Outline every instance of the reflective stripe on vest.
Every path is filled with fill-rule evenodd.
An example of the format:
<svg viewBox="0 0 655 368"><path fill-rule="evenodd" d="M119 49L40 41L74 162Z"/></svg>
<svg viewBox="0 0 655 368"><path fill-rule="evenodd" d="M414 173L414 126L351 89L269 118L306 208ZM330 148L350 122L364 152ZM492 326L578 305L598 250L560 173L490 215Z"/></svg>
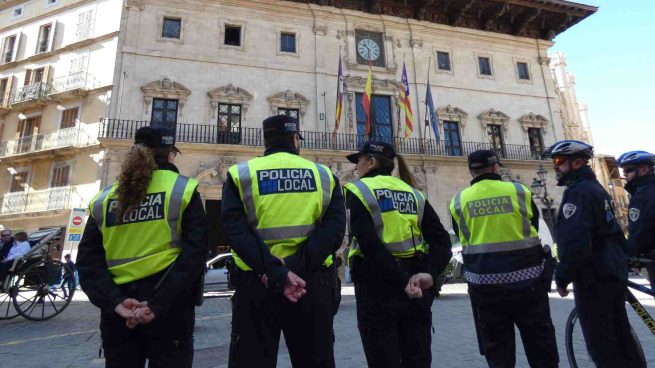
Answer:
<svg viewBox="0 0 655 368"><path fill-rule="evenodd" d="M460 220L458 224L459 228L463 235L467 243L470 243L471 237L470 231L464 217L461 206L461 192L458 192L454 199L454 207L456 212L459 219Z"/></svg>
<svg viewBox="0 0 655 368"><path fill-rule="evenodd" d="M315 228L315 224L261 229L257 228L259 222L257 217L255 204L253 196L251 172L247 161L243 162L237 164L240 185L243 195L243 202L246 208L248 225L258 233L264 241L271 240L278 240L295 238L308 237ZM329 204L331 196L330 183L330 178L329 174L325 168L319 164L315 164L320 178L322 193L322 213L316 222L320 222Z"/></svg>
<svg viewBox="0 0 655 368"><path fill-rule="evenodd" d="M408 251L422 244L423 240L422 236L415 237L397 242L384 242L383 238L384 229L384 225L382 217L382 213L379 207L379 203L371 190L365 183L360 180L355 180L352 184L357 188L362 195L368 206L377 235L380 240L390 252L403 252ZM416 189L411 188L417 201L417 215L418 219L417 223L420 229L424 212L425 204L425 199ZM354 238L352 249L359 249L358 244Z"/></svg>

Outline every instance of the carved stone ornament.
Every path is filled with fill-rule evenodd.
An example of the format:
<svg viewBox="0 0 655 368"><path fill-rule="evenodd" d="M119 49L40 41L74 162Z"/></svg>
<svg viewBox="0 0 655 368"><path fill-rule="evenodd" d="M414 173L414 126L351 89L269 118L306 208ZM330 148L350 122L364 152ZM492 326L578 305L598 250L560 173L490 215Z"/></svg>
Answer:
<svg viewBox="0 0 655 368"><path fill-rule="evenodd" d="M372 84L371 82L372 91L375 92L384 91L394 93L398 91L402 87L401 83L395 80L385 79L384 80L376 78L376 76L372 74ZM366 84L366 78L358 76L351 76L346 78L344 82L344 86L345 90L349 92L358 91L364 91Z"/></svg>
<svg viewBox="0 0 655 368"><path fill-rule="evenodd" d="M536 114L530 113L525 115L518 119L522 126L525 131L527 132L529 128L539 128L543 130L547 129L549 125L549 120L543 116Z"/></svg>
<svg viewBox="0 0 655 368"><path fill-rule="evenodd" d="M202 186L213 185L217 185L222 184L218 177L218 173L215 167L213 168L203 170L198 173L195 178L200 183L198 184ZM201 163L200 167L204 169L204 163Z"/></svg>
<svg viewBox="0 0 655 368"><path fill-rule="evenodd" d="M439 122L444 121L450 121L459 122L462 128L465 126L469 115L463 110L457 107L454 107L448 104L447 106L439 108L436 111Z"/></svg>
<svg viewBox="0 0 655 368"><path fill-rule="evenodd" d="M253 95L241 88L233 86L232 84L228 84L228 85L217 88L207 92L211 102L211 116L213 120L216 116L219 103L236 104L240 104L242 107L242 120L246 121L245 115L253 98Z"/></svg>
<svg viewBox="0 0 655 368"><path fill-rule="evenodd" d="M125 4L125 8L132 10L137 10L141 11L145 9L145 4L143 0L127 0Z"/></svg>
<svg viewBox="0 0 655 368"><path fill-rule="evenodd" d="M486 131L488 125L501 125L506 132L509 127L509 123L510 117L504 113L493 109L484 112L478 115L482 128Z"/></svg>
<svg viewBox="0 0 655 368"><path fill-rule="evenodd" d="M290 90L285 90L287 91L280 92L270 96L267 99L270 105L271 113L275 116L278 112L278 108L295 108L299 109L301 116L304 116L310 103L310 100L301 94Z"/></svg>
<svg viewBox="0 0 655 368"><path fill-rule="evenodd" d="M145 113L146 117L150 117L150 106L151 108L153 98L172 99L177 99L179 104L179 115L182 116L183 108L191 92L191 91L181 84L173 81L166 77L165 77L160 80L151 82L141 87L144 97Z"/></svg>
<svg viewBox="0 0 655 368"><path fill-rule="evenodd" d="M416 48L422 48L423 46L423 40L419 39L412 39L410 42L411 47Z"/></svg>
<svg viewBox="0 0 655 368"><path fill-rule="evenodd" d="M427 191L427 177L426 172L422 166L414 166L413 170L413 174L417 188L424 193Z"/></svg>

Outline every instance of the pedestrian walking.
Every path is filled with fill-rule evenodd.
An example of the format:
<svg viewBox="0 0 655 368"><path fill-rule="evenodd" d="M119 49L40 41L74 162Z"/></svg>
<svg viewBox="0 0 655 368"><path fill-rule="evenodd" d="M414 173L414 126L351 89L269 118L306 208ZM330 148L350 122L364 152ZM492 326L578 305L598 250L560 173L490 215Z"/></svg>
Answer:
<svg viewBox="0 0 655 368"><path fill-rule="evenodd" d="M452 255L449 236L433 208L418 189L403 157L396 154L389 142L371 141L365 143L360 151L348 156L348 160L355 164L359 179L346 185L346 205L350 211L350 227L353 237L349 258L357 305L357 322L364 350L369 367L431 367L431 354L432 304L435 297L435 282L448 263ZM395 167L394 158L397 158L400 178L391 175Z"/></svg>
<svg viewBox="0 0 655 368"><path fill-rule="evenodd" d="M546 151L545 155L552 158L559 186L566 186L561 202L557 223L557 239L559 259L555 276L558 294L563 297L568 295L567 287L573 282L575 306L588 350L593 361L599 368L634 367L646 367L645 363L639 361L639 356L625 309L625 297L628 275L625 236L616 218L611 197L600 184L588 163L593 157L593 147L580 141L566 140L557 142Z"/></svg>
<svg viewBox="0 0 655 368"><path fill-rule="evenodd" d="M265 149L264 156L245 161L231 167L223 189L222 216L237 267L231 279L237 288L233 297L232 330L228 366L248 368L254 367L271 368L276 366L280 335L283 331L293 367L334 367L334 342L333 317L338 307L338 292L335 253L341 245L345 230L345 213L342 193L337 179L326 166L299 157L301 136L297 119L283 115L276 115L263 120L263 130Z"/></svg>
<svg viewBox="0 0 655 368"><path fill-rule="evenodd" d="M91 213L81 240L77 257L81 286L91 302L100 309L100 329L106 367L144 367L147 358L150 367L191 367L193 359L193 334L195 319L195 307L202 295L202 277L208 252L208 245L205 215L196 180L181 175L174 163L179 150L175 147L175 132L162 126L145 126L136 131L134 146L129 149L117 181L96 195L91 202L89 208Z"/></svg>
<svg viewBox="0 0 655 368"><path fill-rule="evenodd" d="M521 183L502 181L500 174L500 159L495 151L479 150L468 155L468 168L472 177L471 186L456 194L450 204L450 212L453 218L453 226L461 241L464 266L464 278L468 285L480 351L485 356L489 367L514 367L516 362L515 325L519 329L528 362L531 367L557 367L559 361L553 324L551 320L548 294L552 277L552 269L544 272L544 264L552 265L545 257L544 250L538 237L539 213L529 189Z"/></svg>

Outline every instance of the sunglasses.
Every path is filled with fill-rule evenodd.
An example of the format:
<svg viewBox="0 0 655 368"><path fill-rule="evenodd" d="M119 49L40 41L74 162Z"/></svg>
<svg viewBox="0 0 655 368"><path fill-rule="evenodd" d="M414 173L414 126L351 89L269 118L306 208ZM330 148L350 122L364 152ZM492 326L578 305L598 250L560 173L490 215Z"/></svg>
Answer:
<svg viewBox="0 0 655 368"><path fill-rule="evenodd" d="M1 234L1 236L11 236L11 234Z"/></svg>
<svg viewBox="0 0 655 368"><path fill-rule="evenodd" d="M567 158L563 157L554 157L552 161L556 166L560 166L566 162L567 160Z"/></svg>
<svg viewBox="0 0 655 368"><path fill-rule="evenodd" d="M633 172L637 170L637 168L633 167L631 168L623 168L623 170L624 174L628 174Z"/></svg>

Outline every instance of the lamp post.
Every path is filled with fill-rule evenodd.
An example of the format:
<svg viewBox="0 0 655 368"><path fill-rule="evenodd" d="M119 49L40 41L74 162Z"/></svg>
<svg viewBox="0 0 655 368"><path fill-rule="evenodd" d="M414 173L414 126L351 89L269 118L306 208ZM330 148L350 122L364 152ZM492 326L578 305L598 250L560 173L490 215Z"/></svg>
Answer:
<svg viewBox="0 0 655 368"><path fill-rule="evenodd" d="M543 205L547 208L548 216L544 216L544 220L545 220L552 234L554 234L554 218L553 209L554 199L549 196L547 188L547 177L548 171L541 164L536 172L539 178L533 178L533 182L530 186L532 192L535 198L540 199Z"/></svg>

